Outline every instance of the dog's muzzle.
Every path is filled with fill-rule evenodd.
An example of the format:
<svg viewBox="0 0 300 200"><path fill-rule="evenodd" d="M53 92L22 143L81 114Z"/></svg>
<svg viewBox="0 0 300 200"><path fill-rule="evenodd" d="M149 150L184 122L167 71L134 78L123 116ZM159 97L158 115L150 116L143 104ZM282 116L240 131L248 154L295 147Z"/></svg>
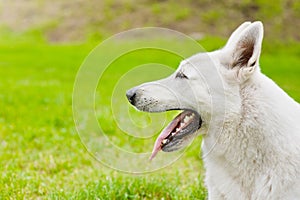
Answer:
<svg viewBox="0 0 300 200"><path fill-rule="evenodd" d="M161 133L158 137L155 143L150 159L153 159L160 150L167 152L175 151L183 148L190 139L195 136L194 132L195 133L200 129L202 124L202 120L200 114L194 110L183 108L170 108L159 111L162 112L170 110L182 110L182 112L172 120L169 124ZM136 95L139 89L138 87L134 87L126 92L126 96L129 102L134 106L138 108L137 102L139 101L140 95ZM139 109L141 110L146 111L145 109Z"/></svg>

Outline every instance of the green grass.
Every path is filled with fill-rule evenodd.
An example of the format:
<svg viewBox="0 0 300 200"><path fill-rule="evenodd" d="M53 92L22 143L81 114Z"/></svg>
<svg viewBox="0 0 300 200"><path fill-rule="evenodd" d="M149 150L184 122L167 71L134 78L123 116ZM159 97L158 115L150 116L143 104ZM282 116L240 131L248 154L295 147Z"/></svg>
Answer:
<svg viewBox="0 0 300 200"><path fill-rule="evenodd" d="M168 167L155 172L143 175L124 174L101 165L86 151L79 138L75 129L72 114L72 94L76 73L83 60L96 43L71 45L50 45L41 40L25 39L18 39L18 36L3 38L0 44L0 147L0 199L35 199L39 198L48 199L127 199L205 199L206 191L203 185L203 168L201 159L199 158L200 138L195 141L180 160ZM282 87L296 99L300 101L300 60L300 46L296 44L292 46L276 45L268 44L265 48L261 60L262 70L275 80ZM125 66L135 66L153 59L174 67L178 64L179 58L160 52L152 52L152 56L143 57L139 54L130 58L116 61L125 70ZM105 118L104 125L110 133L112 138L118 138L117 134L122 132L115 126L110 124L111 119L98 112L98 119ZM213 38L207 38L203 43L207 49L219 48L224 42ZM152 148L141 142L134 142L134 148L141 150ZM104 76L103 78L111 87L109 80L116 81L120 76L115 72L115 76L111 79ZM103 91L100 86L97 90L111 95L111 91ZM121 138L118 144L123 145L125 138ZM147 115L139 113L140 118ZM104 104L110 100L104 100Z"/></svg>

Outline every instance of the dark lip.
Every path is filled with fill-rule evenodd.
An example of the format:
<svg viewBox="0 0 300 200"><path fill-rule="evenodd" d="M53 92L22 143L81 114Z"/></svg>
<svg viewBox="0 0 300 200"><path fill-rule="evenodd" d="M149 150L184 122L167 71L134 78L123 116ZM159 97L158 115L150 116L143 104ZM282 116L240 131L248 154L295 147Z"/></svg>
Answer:
<svg viewBox="0 0 300 200"><path fill-rule="evenodd" d="M174 151L179 149L175 146L177 146L183 141L185 137L190 136L196 132L200 129L203 122L201 118L201 115L196 111L191 109L187 109L176 108L172 109L168 109L167 111L175 110L179 110L183 111L179 114L181 114L187 111L188 112L194 113L196 116L196 121L189 124L183 129L179 132L173 136L172 136L171 132L165 139L169 140L168 141L167 143L161 145L161 147L162 151L169 152Z"/></svg>

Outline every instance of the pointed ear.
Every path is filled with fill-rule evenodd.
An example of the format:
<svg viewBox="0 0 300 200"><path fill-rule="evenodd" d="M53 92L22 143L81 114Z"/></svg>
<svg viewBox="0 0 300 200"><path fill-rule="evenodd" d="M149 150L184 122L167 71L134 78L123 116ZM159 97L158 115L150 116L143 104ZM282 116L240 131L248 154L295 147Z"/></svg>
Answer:
<svg viewBox="0 0 300 200"><path fill-rule="evenodd" d="M233 46L232 51L233 51L232 56L232 60L230 68L244 68L243 71L252 72L253 72L256 67L258 64L261 51L262 42L263 36L263 26L261 22L254 22L241 32L237 41Z"/></svg>
<svg viewBox="0 0 300 200"><path fill-rule="evenodd" d="M238 38L239 38L239 36L243 30L247 28L251 23L252 22L245 22L242 24L232 33L225 46L225 48L228 47L232 46L236 43Z"/></svg>

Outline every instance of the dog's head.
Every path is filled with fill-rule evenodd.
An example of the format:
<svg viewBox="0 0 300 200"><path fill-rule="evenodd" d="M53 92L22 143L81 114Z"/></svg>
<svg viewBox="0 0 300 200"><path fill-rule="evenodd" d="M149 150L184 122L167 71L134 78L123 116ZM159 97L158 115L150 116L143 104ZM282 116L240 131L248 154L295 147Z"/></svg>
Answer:
<svg viewBox="0 0 300 200"><path fill-rule="evenodd" d="M207 132L209 126L219 121L211 119L223 118L225 113L232 112L238 112L239 106L239 88L249 80L254 74L259 73L259 59L263 34L263 26L261 22L245 22L236 29L232 34L224 48L213 52L197 54L181 62L175 73L164 79L143 84L128 90L126 95L130 103L140 110L150 112L164 112L170 110L183 110L162 132L157 139L153 150L152 159L159 150L167 151L174 151L180 149L185 146L200 132L199 129L203 130L203 133ZM229 111L224 107L230 106Z"/></svg>

